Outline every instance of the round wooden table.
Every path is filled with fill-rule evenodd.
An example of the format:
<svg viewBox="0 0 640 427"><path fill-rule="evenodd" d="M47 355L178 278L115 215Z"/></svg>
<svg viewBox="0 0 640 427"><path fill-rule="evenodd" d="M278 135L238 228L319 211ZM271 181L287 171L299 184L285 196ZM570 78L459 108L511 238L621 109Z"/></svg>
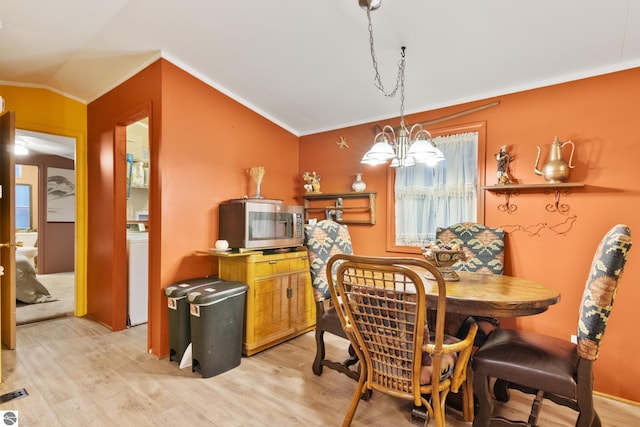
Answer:
<svg viewBox="0 0 640 427"><path fill-rule="evenodd" d="M533 315L546 311L550 305L558 303L560 299L560 293L556 290L539 282L510 276L464 272L457 272L460 280L456 282L446 282L447 288L447 304L446 311L469 315L499 317L515 317ZM428 302L436 303L437 299L437 286L435 281L426 279L425 284Z"/></svg>
<svg viewBox="0 0 640 427"><path fill-rule="evenodd" d="M560 292L544 284L530 280L511 276L463 272L457 271L460 281L446 282L446 312L467 315L498 317L514 317L534 315L546 311L550 305L558 303L560 299ZM434 280L429 279L426 270L418 267L408 266L420 274L424 278L425 292L427 296L428 308L436 308L438 287ZM463 410L465 421L472 422L474 417L473 398L467 401L468 407ZM469 369L465 387L467 395L473 395L473 378ZM421 420L426 419L426 409L414 408L411 416Z"/></svg>

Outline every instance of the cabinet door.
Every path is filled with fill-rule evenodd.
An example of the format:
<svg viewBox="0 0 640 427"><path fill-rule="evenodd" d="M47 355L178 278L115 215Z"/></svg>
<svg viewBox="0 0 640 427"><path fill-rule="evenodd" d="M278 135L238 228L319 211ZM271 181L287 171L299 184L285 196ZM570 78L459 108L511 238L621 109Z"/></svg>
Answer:
<svg viewBox="0 0 640 427"><path fill-rule="evenodd" d="M298 330L309 326L315 322L314 310L314 302L309 273L307 272L292 273L289 278L290 282L290 312L291 328Z"/></svg>
<svg viewBox="0 0 640 427"><path fill-rule="evenodd" d="M254 300L255 325L254 336L257 345L267 341L268 337L281 334L289 329L289 320L287 290L288 292L288 276L280 276L271 278L257 279L254 283L255 287Z"/></svg>

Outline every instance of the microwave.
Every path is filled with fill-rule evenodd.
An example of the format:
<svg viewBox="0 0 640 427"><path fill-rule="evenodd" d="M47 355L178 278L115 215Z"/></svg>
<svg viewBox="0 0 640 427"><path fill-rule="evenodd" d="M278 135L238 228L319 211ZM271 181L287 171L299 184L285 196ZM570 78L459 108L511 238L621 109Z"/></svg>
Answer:
<svg viewBox="0 0 640 427"><path fill-rule="evenodd" d="M303 245L304 239L304 211L302 206L289 206L283 205L282 200L272 199L232 199L219 204L219 239L229 241L229 248L241 250L253 250L294 247Z"/></svg>

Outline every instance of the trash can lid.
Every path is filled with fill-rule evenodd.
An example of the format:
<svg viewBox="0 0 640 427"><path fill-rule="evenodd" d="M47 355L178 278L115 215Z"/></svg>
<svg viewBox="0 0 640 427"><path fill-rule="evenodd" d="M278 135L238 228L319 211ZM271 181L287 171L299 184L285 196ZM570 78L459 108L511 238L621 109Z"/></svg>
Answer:
<svg viewBox="0 0 640 427"><path fill-rule="evenodd" d="M164 289L165 296L172 298L182 298L186 297L188 293L198 287L206 285L212 284L223 281L216 276L206 276L208 277L203 277L187 279L179 282L174 283L168 286Z"/></svg>
<svg viewBox="0 0 640 427"><path fill-rule="evenodd" d="M201 306L214 304L222 301L228 298L240 295L247 292L249 286L245 283L220 281L222 282L213 283L209 286L203 286L188 293L187 298L190 304Z"/></svg>

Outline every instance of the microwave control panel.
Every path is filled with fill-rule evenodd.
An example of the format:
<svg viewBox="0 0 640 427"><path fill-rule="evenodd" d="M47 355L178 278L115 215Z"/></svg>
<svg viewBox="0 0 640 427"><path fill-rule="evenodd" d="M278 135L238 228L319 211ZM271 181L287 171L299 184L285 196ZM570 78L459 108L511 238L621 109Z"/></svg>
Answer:
<svg viewBox="0 0 640 427"><path fill-rule="evenodd" d="M295 223L296 221L295 228L295 237L298 238L302 238L303 236L304 222L303 214L296 213L295 216Z"/></svg>

